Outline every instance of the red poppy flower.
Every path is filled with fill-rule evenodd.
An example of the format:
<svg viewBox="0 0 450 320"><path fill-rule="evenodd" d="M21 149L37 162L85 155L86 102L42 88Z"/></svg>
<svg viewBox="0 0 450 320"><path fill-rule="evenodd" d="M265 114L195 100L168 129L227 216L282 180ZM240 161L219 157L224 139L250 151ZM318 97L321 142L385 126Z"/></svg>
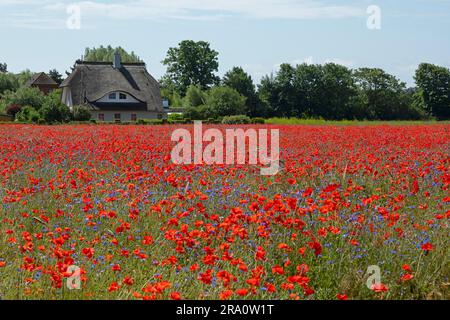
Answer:
<svg viewBox="0 0 450 320"><path fill-rule="evenodd" d="M93 257L94 253L94 248L84 248L83 247L82 252L86 257L91 258Z"/></svg>
<svg viewBox="0 0 450 320"><path fill-rule="evenodd" d="M408 281L414 278L413 274L407 273L408 274L404 274L401 278L401 281Z"/></svg>
<svg viewBox="0 0 450 320"><path fill-rule="evenodd" d="M172 292L170 295L171 299L174 300L181 300L181 294L178 292Z"/></svg>
<svg viewBox="0 0 450 320"><path fill-rule="evenodd" d="M246 289L238 289L234 292L236 292L236 294L242 297L247 295L248 294L248 290Z"/></svg>
<svg viewBox="0 0 450 320"><path fill-rule="evenodd" d="M348 300L348 296L345 294L337 294L337 299L340 300Z"/></svg>
<svg viewBox="0 0 450 320"><path fill-rule="evenodd" d="M127 275L123 280L122 282L127 285L129 286L133 285L134 281L131 277Z"/></svg>
<svg viewBox="0 0 450 320"><path fill-rule="evenodd" d="M113 292L118 290L120 287L117 282L112 282L109 287L108 290L109 292Z"/></svg>
<svg viewBox="0 0 450 320"><path fill-rule="evenodd" d="M383 283L379 283L377 284L373 284L371 287L372 290L376 292L386 292L388 291L388 287L384 284Z"/></svg>

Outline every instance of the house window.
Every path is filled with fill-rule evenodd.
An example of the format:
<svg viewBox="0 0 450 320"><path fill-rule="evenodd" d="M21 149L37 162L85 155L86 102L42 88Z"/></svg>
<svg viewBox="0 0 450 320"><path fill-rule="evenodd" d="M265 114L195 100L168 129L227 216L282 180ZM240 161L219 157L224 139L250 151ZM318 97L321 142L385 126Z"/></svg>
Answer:
<svg viewBox="0 0 450 320"><path fill-rule="evenodd" d="M109 97L109 100L116 100L117 96L115 92L114 93L110 93L108 97Z"/></svg>
<svg viewBox="0 0 450 320"><path fill-rule="evenodd" d="M119 113L114 115L115 122L121 122L121 114Z"/></svg>
<svg viewBox="0 0 450 320"><path fill-rule="evenodd" d="M127 99L127 95L123 93L120 93L119 95L119 99L122 100L126 100Z"/></svg>
<svg viewBox="0 0 450 320"><path fill-rule="evenodd" d="M104 121L104 114L98 114L98 120L100 121Z"/></svg>
<svg viewBox="0 0 450 320"><path fill-rule="evenodd" d="M132 122L136 122L137 120L137 114L131 114L131 120Z"/></svg>

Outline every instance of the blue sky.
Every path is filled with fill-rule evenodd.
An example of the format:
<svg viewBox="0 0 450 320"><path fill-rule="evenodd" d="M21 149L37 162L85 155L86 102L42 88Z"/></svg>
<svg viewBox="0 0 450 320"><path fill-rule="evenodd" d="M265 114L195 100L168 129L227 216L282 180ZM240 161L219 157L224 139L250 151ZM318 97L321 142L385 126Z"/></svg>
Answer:
<svg viewBox="0 0 450 320"><path fill-rule="evenodd" d="M104 45L121 46L130 51L135 51L147 64L149 71L158 79L164 74L165 68L161 63L168 49L185 39L206 40L220 53L220 76L236 64L245 68L257 81L264 75L277 70L279 63L313 63L336 62L355 68L363 66L381 67L411 85L414 71L420 62L428 62L450 67L450 0L317 0L114 0L69 1L63 0L0 0L0 62L6 62L10 71L15 72L28 68L34 71L48 71L51 67L63 72L69 69L83 53L85 47ZM366 9L372 5L378 6L381 14L381 29L372 30L367 27L368 14ZM70 16L66 9L74 3L81 12L80 29L69 29L66 22Z"/></svg>

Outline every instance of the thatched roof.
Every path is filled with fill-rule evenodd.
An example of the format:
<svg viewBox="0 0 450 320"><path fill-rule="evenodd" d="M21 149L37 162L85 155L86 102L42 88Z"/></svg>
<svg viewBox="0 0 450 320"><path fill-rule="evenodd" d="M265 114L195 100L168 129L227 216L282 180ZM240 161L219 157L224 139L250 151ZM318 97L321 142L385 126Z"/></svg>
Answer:
<svg viewBox="0 0 450 320"><path fill-rule="evenodd" d="M50 76L43 72L41 72L33 75L31 79L30 79L26 82L26 86L29 86L48 85L57 87L58 85Z"/></svg>
<svg viewBox="0 0 450 320"><path fill-rule="evenodd" d="M73 104L76 105L86 104L99 109L105 109L111 107L112 103L107 105L96 102L109 93L119 91L125 92L129 94L139 101L139 106L134 105L137 110L163 111L162 102L159 83L149 74L144 63L122 63L120 68L114 68L112 63L77 61L75 68L71 75L61 84L61 87L70 87L71 91ZM133 106L122 105L124 108Z"/></svg>

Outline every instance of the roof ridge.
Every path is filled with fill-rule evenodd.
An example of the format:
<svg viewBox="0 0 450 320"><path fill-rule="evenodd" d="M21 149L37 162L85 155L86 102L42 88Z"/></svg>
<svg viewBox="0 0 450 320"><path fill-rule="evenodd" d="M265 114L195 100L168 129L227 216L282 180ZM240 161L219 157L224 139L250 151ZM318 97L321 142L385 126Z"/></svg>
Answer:
<svg viewBox="0 0 450 320"><path fill-rule="evenodd" d="M94 61L77 60L76 63L78 65L111 65L112 67L113 63L113 62ZM144 62L122 62L121 64L125 66L146 66L146 63Z"/></svg>

